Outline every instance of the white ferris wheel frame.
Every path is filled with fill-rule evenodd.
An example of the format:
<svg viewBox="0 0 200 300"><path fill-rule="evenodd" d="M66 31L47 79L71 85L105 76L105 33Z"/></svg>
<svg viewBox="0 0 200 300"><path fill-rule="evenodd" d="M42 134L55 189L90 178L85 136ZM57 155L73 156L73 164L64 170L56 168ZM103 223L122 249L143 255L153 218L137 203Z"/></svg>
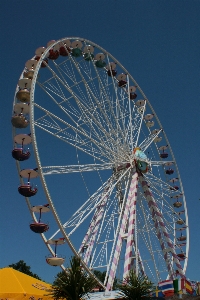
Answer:
<svg viewBox="0 0 200 300"><path fill-rule="evenodd" d="M35 69L34 74L32 81L30 93L30 123L32 142L36 162L42 185L47 199L50 205L51 209L60 231L67 242L74 255L80 257L78 252L73 245L61 222L53 202L47 186L40 159L40 157L37 145L37 140L35 132L34 119L34 103L35 87L39 70L41 66L43 60L47 55L50 49L59 43L63 43L66 39L75 40L80 40L97 48L110 58L117 63L127 76L128 80L130 78L135 84L144 98L146 102L150 108L155 117L160 128L162 128L161 123L149 101L140 87L133 77L129 73L121 64L120 62L104 49L98 45L86 39L81 38L77 37L67 37L59 40L47 47L45 51L41 56ZM171 154L176 170L178 176L181 189L183 193L183 202L185 213L185 221L187 238L186 249L186 257L183 268L183 272L185 273L187 267L189 250L189 238L188 217L185 196L183 191L183 187L180 175L173 152L168 139L164 130L162 132L164 136ZM88 273L94 277L94 274L83 260L80 261L82 265ZM44 234L41 234L43 240L51 253L54 254L52 247L46 243L47 240ZM26 198L27 203L30 211L35 221L36 219L35 214L31 210L31 206L28 198ZM149 146L148 141L146 141L146 145L144 145L144 150ZM19 173L20 171L20 165L17 161L17 167ZM100 281L96 278L99 284L105 288L106 288ZM136 254L136 265L138 265L138 258ZM94 164L93 168L98 168L98 166ZM23 78L24 69L20 78ZM13 137L15 132L15 128L13 131ZM20 178L21 183L24 181ZM63 270L66 268L62 265ZM135 230L136 234L137 236L137 230ZM107 167L109 169L109 163ZM135 242L137 243L137 237ZM137 250L137 244L135 246ZM15 98L14 101L15 104Z"/></svg>

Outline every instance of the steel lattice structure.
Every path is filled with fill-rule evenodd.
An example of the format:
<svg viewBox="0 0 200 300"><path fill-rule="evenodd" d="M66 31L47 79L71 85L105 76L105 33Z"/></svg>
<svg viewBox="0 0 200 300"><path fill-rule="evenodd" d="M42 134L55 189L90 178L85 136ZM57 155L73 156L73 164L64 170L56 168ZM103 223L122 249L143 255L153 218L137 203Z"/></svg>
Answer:
<svg viewBox="0 0 200 300"><path fill-rule="evenodd" d="M123 66L109 53L98 45L88 40L76 37L72 37L49 42L47 46L36 49L36 56L27 62L18 82L14 99L12 120L14 145L13 156L16 160L21 183L18 191L26 198L28 206L33 217L32 230L40 233L49 250L54 261L60 258L51 246L61 244L60 235L66 241L73 253L81 258L82 266L94 277L93 271L97 269L106 271L105 281L98 283L110 290L116 277L124 278L132 267L139 273L145 274L155 282L168 278L173 278L178 274L184 277L188 261L189 243L189 232L186 202L179 172L169 141L157 115L149 101L135 80ZM37 188L32 188L31 181L38 175L49 205L32 206L30 197L35 195L34 202L37 198ZM56 222L53 228L41 221L41 214L49 210ZM30 143L34 156L29 160L29 153L23 147ZM34 164L35 169L26 168L28 161ZM60 259L57 265L64 263L64 259ZM36 218L39 211L40 219ZM28 178L27 184L23 178Z"/></svg>

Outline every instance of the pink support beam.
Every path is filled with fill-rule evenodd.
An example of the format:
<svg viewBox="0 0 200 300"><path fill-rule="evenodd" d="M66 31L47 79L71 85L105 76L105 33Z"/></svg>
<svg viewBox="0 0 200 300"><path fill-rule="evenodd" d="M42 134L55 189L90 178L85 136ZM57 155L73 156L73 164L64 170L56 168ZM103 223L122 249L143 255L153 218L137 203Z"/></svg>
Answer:
<svg viewBox="0 0 200 300"><path fill-rule="evenodd" d="M89 237L93 231L94 225L95 227L95 221L97 213L98 215L98 210L96 210L94 215L91 221L88 229L86 235L85 235L83 240L79 249L79 253L81 253L83 249L83 247L87 244Z"/></svg>
<svg viewBox="0 0 200 300"><path fill-rule="evenodd" d="M185 277L183 270L175 251L174 246L167 231L166 227L164 223L162 213L160 212L151 192L149 189L147 184L142 175L139 175L139 180L143 188L145 197L147 200L149 208L152 214L152 216L157 234L158 239L160 243L163 254L167 267L169 274L171 279L174 279L176 275L173 269L169 260L167 252L171 252L171 254L181 277ZM168 246L168 251L166 251L166 248L163 240L165 240ZM161 233L162 230L163 236Z"/></svg>
<svg viewBox="0 0 200 300"><path fill-rule="evenodd" d="M121 251L122 245L122 238L126 230L127 221L128 217L129 209L129 201L133 201L132 200L134 196L135 184L135 174L136 170L133 170L134 173L132 177L129 191L128 196L128 200L127 198L126 205L124 211L120 229L116 245L112 263L108 279L107 286L107 290L110 290L113 284L117 268Z"/></svg>
<svg viewBox="0 0 200 300"><path fill-rule="evenodd" d="M135 220L136 222L136 205L137 197L138 179L138 175L136 171L134 175L133 174L130 190L133 192L129 193L128 199L129 209L128 234L127 239L125 258L123 278L126 278L131 268L132 256L133 255L132 251L134 244Z"/></svg>
<svg viewBox="0 0 200 300"><path fill-rule="evenodd" d="M84 261L87 265L89 262L90 258L93 248L97 235L99 228L101 220L102 219L105 207L108 196L104 196L102 201L99 207L98 215L97 216L95 220L95 226L94 226L92 234L89 241L87 250L84 257Z"/></svg>
<svg viewBox="0 0 200 300"><path fill-rule="evenodd" d="M141 256L139 250L138 251L138 259L140 267L141 274L145 276L146 275L144 267Z"/></svg>
<svg viewBox="0 0 200 300"><path fill-rule="evenodd" d="M138 261L140 268L140 270L141 274L145 276L146 275L142 259L140 253L139 248L138 250ZM135 269L134 267L134 263L132 259L131 264L131 269ZM132 242L134 242L133 246L134 252L136 252L135 249L135 240ZM124 278L126 277L124 276L123 276Z"/></svg>
<svg viewBox="0 0 200 300"><path fill-rule="evenodd" d="M106 188L104 193L103 194L101 203L98 205L96 209L92 219L90 223L89 227L85 236L83 240L79 249L79 253L81 253L82 250L85 245L87 244L90 237L93 232L96 225L97 220L99 216L101 213L101 211L103 207L103 203L105 202L104 199L104 197L106 201L108 197L109 196L105 196L105 194L108 190L108 188Z"/></svg>

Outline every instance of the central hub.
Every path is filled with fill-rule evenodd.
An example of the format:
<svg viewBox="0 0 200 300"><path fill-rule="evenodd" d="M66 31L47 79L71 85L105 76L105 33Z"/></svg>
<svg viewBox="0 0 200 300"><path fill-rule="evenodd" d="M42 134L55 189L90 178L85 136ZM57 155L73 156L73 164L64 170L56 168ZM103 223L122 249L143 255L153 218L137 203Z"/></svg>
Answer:
<svg viewBox="0 0 200 300"><path fill-rule="evenodd" d="M116 172L121 172L121 171L129 168L133 168L135 165L139 171L143 173L147 173L149 169L149 161L146 155L141 149L140 147L136 147L133 151L131 156L128 158L130 159L129 162L124 162L120 164L112 169Z"/></svg>
<svg viewBox="0 0 200 300"><path fill-rule="evenodd" d="M136 164L139 170L143 173L147 173L148 171L149 170L147 161L148 161L146 154L142 151L140 147L136 147L133 151L134 157L136 161Z"/></svg>

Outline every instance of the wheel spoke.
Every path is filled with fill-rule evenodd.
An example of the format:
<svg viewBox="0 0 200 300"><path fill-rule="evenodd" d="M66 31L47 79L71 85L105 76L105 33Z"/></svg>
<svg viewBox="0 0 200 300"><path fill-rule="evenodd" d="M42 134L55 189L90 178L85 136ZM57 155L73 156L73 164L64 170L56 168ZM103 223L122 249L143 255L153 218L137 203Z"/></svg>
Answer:
<svg viewBox="0 0 200 300"><path fill-rule="evenodd" d="M80 165L76 165L58 166L48 166L42 167L43 174L45 175L62 174L78 172L87 172L101 170L112 169L113 167L114 166L110 163L103 163L101 164L96 164Z"/></svg>

